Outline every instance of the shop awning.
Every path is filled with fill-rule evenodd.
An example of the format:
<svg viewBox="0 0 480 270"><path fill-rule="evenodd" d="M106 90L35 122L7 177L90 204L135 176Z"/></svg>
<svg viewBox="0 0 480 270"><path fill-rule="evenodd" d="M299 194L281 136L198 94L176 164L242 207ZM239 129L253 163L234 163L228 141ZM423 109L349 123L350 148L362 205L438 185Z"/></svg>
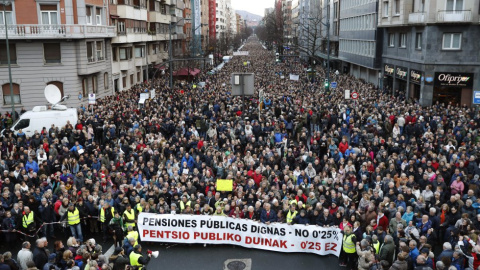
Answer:
<svg viewBox="0 0 480 270"><path fill-rule="evenodd" d="M173 72L173 76L195 76L199 74L200 72L200 70L195 68L183 68L177 71Z"/></svg>

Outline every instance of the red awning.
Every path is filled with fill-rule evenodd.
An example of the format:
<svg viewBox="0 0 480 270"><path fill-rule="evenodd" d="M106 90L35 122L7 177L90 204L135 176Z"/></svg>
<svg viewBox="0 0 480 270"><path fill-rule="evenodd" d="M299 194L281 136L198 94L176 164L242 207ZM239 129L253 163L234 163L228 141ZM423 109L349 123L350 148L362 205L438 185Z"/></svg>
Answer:
<svg viewBox="0 0 480 270"><path fill-rule="evenodd" d="M190 75L191 76L195 76L199 74L200 72L200 70L195 68L183 68L177 71L173 72L173 76L186 76Z"/></svg>
<svg viewBox="0 0 480 270"><path fill-rule="evenodd" d="M154 66L154 68L162 70L166 70L167 69L166 64L160 63L162 64L158 64Z"/></svg>

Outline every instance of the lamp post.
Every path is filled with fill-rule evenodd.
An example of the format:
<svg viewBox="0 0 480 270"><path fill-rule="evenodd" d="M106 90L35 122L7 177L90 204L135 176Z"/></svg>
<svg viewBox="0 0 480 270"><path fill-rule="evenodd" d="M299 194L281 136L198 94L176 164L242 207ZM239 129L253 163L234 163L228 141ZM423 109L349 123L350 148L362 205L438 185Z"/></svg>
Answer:
<svg viewBox="0 0 480 270"><path fill-rule="evenodd" d="M12 124L15 120L15 109L14 100L13 87L11 69L11 64L10 53L8 35L8 27L6 13L6 5L11 3L4 0L3 1L3 9L5 30L6 40L6 48L7 58L8 70L9 78L10 94L12 110Z"/></svg>
<svg viewBox="0 0 480 270"><path fill-rule="evenodd" d="M178 23L182 22L183 21L189 21L190 19L183 18L174 23L175 24L170 24L169 29L169 63L170 67L169 78L169 86L171 90L173 86L173 71L172 52L172 28L176 27Z"/></svg>

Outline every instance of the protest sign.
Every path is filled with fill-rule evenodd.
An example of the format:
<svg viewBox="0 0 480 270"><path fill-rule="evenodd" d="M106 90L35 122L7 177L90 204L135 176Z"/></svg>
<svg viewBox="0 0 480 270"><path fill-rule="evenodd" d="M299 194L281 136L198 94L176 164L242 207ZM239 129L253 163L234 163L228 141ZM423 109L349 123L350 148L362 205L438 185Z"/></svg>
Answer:
<svg viewBox="0 0 480 270"><path fill-rule="evenodd" d="M217 244L229 244L252 248L282 252L295 252L312 253L320 255L331 255L339 256L342 242L341 230L337 228L324 228L313 225L290 225L282 223L276 223L266 224L246 219L237 219L228 217L196 215L183 215L140 213L137 222L140 236L142 241L155 242Z"/></svg>

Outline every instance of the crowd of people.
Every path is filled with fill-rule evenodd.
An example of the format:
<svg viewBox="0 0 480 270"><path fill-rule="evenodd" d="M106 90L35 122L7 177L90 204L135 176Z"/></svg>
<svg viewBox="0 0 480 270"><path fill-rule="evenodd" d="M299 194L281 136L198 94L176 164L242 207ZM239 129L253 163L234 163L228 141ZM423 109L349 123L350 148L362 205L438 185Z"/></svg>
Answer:
<svg viewBox="0 0 480 270"><path fill-rule="evenodd" d="M343 235L340 265L352 269L426 270L431 269L480 270L480 188L478 113L466 105L438 103L424 108L414 101L406 101L402 93L395 95L347 75L330 74L338 83L338 89L324 89L325 70L317 66L315 75L306 72L308 66L293 57L282 57L276 62L275 52L266 50L254 36L243 47L250 55L233 57L222 69L212 73L203 72L192 82L176 81L172 90L163 76L99 100L92 110L88 108L79 108L79 121L62 127L48 126L30 138L18 131L5 133L0 142L1 236L5 244L24 241L15 261L10 251L0 255L0 270L53 269L57 270L93 268L113 270L146 266L151 255L143 255L135 224L139 213L211 215L249 219L267 224L276 222L341 228ZM254 72L256 95L243 98L232 95L230 81L231 72ZM108 259L93 238L100 231L104 241L113 237L116 249ZM216 179L234 179L233 192L216 191ZM138 104L139 94L154 88L157 95L142 106ZM344 99L343 89L354 89L360 96L358 102ZM49 252L47 240L69 235L66 248L60 239L55 241L54 248ZM289 80L289 73L300 75L298 80ZM202 88L198 82L206 82Z"/></svg>

